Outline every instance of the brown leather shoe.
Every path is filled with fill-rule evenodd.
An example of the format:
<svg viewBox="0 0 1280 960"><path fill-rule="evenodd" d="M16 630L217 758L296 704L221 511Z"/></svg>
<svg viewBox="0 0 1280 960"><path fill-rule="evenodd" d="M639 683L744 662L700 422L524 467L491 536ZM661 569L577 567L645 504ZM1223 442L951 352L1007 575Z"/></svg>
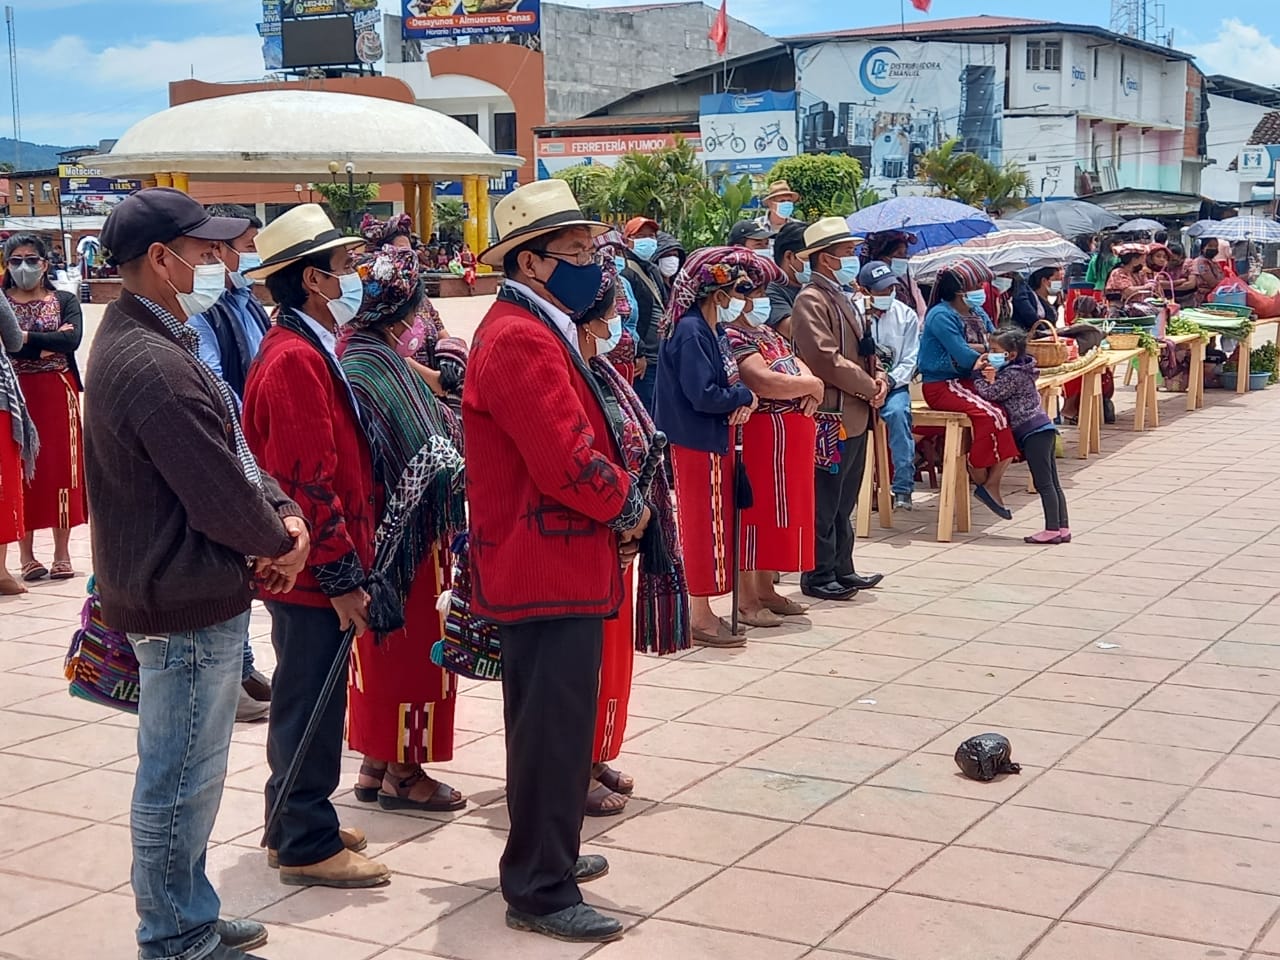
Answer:
<svg viewBox="0 0 1280 960"><path fill-rule="evenodd" d="M346 850L357 853L367 848L367 839L365 833L358 828L340 827L338 832ZM279 869L278 850L268 849L267 853L268 865L271 869Z"/></svg>
<svg viewBox="0 0 1280 960"><path fill-rule="evenodd" d="M322 886L347 889L376 887L385 885L390 882L390 871L383 865L351 851L345 849L328 859L312 865L298 867L280 866L279 879L283 884L302 886Z"/></svg>

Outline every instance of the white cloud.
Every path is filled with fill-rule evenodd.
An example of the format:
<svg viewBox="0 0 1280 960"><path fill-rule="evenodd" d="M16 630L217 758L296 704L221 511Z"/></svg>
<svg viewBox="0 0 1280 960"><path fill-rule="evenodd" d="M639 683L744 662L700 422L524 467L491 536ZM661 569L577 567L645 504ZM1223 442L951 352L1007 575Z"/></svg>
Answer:
<svg viewBox="0 0 1280 960"><path fill-rule="evenodd" d="M1266 85L1280 85L1280 46L1268 35L1252 24L1247 24L1236 18L1221 21L1217 35L1213 39L1201 44L1179 44L1195 56L1200 67L1208 74L1219 73Z"/></svg>
<svg viewBox="0 0 1280 960"><path fill-rule="evenodd" d="M64 35L42 50L20 51L20 68L24 72L33 67L40 72L65 71L74 64L73 73L78 83L95 90L98 100L109 107L114 94L164 90L170 81L191 77L214 81L254 79L263 76L260 40L251 33L230 36L199 36L177 41L152 40L141 44L108 46L94 50L83 37Z"/></svg>

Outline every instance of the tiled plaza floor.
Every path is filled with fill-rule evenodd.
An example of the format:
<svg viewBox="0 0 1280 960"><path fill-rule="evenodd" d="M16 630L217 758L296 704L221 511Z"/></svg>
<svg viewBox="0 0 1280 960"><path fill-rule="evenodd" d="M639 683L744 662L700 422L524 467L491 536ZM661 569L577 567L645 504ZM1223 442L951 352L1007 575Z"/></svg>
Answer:
<svg viewBox="0 0 1280 960"><path fill-rule="evenodd" d="M586 850L609 855L613 873L585 889L588 901L627 917L626 939L605 948L571 946L506 931L495 882L505 825L500 689L472 684L461 700L456 761L435 772L472 796L465 813L421 817L380 813L339 795L346 822L368 830L372 851L396 872L390 887L368 893L282 887L258 850L265 726L238 726L209 866L229 913L254 916L270 924L269 960L573 959L590 955L616 960L837 960L853 956L909 960L1231 960L1280 956L1280 389L1243 397L1210 391L1206 410L1187 416L1180 397L1161 395L1163 426L1143 435L1108 427L1101 458L1063 461L1076 542L1057 548L1026 547L1019 538L1037 528L1039 501L1018 492L1014 522L995 524L975 505L976 531L947 546L932 542L932 496L898 528L857 545L859 569L889 573L883 588L846 605L820 604L787 628L754 632L746 650L639 660L625 751L618 765L639 783L624 817L586 822ZM86 582L81 578L0 604L0 956L33 960L133 956L127 816L134 764L132 718L69 698L59 671ZM960 778L951 755L962 738L991 728L1009 735L1024 772L986 785ZM253 635L261 659L270 665L267 617L255 611ZM76 563L87 569L87 542L79 533Z"/></svg>

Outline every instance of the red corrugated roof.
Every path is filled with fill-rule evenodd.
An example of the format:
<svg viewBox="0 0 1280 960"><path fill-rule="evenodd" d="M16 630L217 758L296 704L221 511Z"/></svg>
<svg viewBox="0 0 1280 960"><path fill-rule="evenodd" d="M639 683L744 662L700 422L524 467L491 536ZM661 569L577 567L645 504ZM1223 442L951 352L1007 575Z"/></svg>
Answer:
<svg viewBox="0 0 1280 960"><path fill-rule="evenodd" d="M697 126L699 117L697 113L678 113L674 114L641 114L585 117L540 125L535 128L536 131L553 131L626 128L640 126Z"/></svg>
<svg viewBox="0 0 1280 960"><path fill-rule="evenodd" d="M977 16L940 19L906 23L905 33L909 35L926 34L954 31L998 30L1004 28L1034 26L1048 24L1053 21L983 15ZM785 38L791 40L820 37L827 38L875 37L904 32L903 25L898 23L856 28L809 34Z"/></svg>

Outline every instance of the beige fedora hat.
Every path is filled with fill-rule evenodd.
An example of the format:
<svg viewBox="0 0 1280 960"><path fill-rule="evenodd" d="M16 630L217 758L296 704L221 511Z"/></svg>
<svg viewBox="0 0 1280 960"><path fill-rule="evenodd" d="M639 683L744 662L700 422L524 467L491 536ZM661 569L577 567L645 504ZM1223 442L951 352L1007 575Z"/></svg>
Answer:
<svg viewBox="0 0 1280 960"><path fill-rule="evenodd" d="M837 216L820 218L804 230L804 248L797 253L798 258L807 259L814 253L829 246L846 242L862 242L863 239L852 234L845 219Z"/></svg>
<svg viewBox="0 0 1280 960"><path fill-rule="evenodd" d="M335 227L319 204L301 204L290 209L260 230L255 238L255 247L262 259L261 265L245 273L250 279L263 279L305 256L343 246L360 246L366 243L363 237L346 235Z"/></svg>
<svg viewBox="0 0 1280 960"><path fill-rule="evenodd" d="M774 200L785 200L789 199L794 202L799 200L799 194L794 191L786 180L780 180L772 183L769 187L768 191L763 197L761 202L768 202Z"/></svg>
<svg viewBox="0 0 1280 960"><path fill-rule="evenodd" d="M610 230L609 225L588 218L582 212L567 182L559 179L546 179L521 186L505 197L495 206L494 214L499 240L479 255L480 262L500 268L505 255L519 245L535 237L569 227L582 226L590 228L593 238Z"/></svg>

